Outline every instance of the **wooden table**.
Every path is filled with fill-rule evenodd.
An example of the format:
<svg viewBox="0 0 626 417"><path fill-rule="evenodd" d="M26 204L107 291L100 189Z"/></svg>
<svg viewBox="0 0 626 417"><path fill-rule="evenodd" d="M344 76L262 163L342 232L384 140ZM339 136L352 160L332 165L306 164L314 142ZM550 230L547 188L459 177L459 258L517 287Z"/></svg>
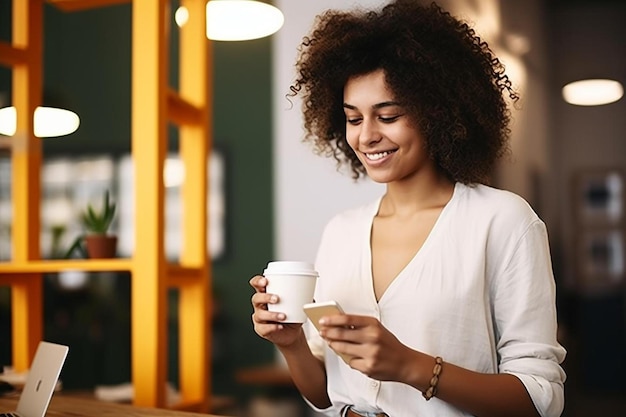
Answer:
<svg viewBox="0 0 626 417"><path fill-rule="evenodd" d="M121 416L136 417L158 417L162 416L175 417L199 417L218 416L165 409L147 408L129 405L99 401L94 399L57 395L55 394L52 399L46 417L117 417ZM0 397L0 413L4 412L15 411L18 400L17 396Z"/></svg>

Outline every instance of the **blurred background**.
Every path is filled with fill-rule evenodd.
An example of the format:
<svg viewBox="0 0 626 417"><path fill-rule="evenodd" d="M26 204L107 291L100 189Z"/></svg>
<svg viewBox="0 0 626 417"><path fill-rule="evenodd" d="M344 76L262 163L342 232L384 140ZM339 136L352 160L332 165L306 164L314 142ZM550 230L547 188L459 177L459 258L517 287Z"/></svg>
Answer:
<svg viewBox="0 0 626 417"><path fill-rule="evenodd" d="M625 99L599 106L577 106L565 102L560 89L569 82L589 78L607 78L626 83L626 2L619 0L444 0L439 4L471 22L501 58L523 99L513 115L512 159L501 162L493 184L525 196L548 226L557 285L561 343L568 349L565 416L626 416L626 296L624 259L626 147ZM313 260L322 225L338 210L370 200L383 188L367 182L354 184L349 176L335 171L333 162L315 156L301 141L299 103L290 104L285 97L291 81L297 44L311 24L314 15L325 8L381 5L380 0L278 0L271 2L283 11L285 24L279 32L267 38L238 42L213 42L214 123L213 138L216 161L212 166L211 237L214 303L212 359L214 394L232 398L240 405L259 397L296 399L287 383L247 383L236 376L242 370L281 362L272 346L253 334L248 280L273 259ZM82 205L95 189L111 188L122 207L113 227L123 235L130 209L125 198L133 192L127 167L130 149L131 3L66 13L46 2L44 17L44 100L77 112L81 119L80 129L68 136L44 140L44 191L42 195L42 255L52 258L62 256L75 235L77 224L73 207ZM73 346L61 376L66 389L85 389L130 381L130 278L127 273L92 273L78 276L46 275L44 301L46 338ZM0 150L0 262L10 257L10 158ZM0 287L0 340L10 340L10 291ZM176 387L177 323L176 308L170 309L170 379ZM11 39L11 0L0 0L0 40ZM0 107L11 105L11 70L0 66ZM10 343L0 343L0 364L10 364ZM176 57L177 33L172 12L171 55ZM121 237L120 257L132 253L132 242ZM178 233L173 205L167 233ZM173 161L177 150L176 131L172 128L170 143ZM171 63L170 82L175 87L178 69ZM174 244L166 251L174 258L178 250ZM167 190L174 200L176 187ZM176 295L171 293L171 304L176 306Z"/></svg>

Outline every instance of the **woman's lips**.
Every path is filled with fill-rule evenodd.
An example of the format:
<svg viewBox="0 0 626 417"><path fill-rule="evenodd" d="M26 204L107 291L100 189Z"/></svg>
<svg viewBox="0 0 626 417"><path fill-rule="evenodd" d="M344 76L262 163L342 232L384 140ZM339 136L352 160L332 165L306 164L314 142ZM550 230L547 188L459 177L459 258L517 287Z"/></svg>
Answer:
<svg viewBox="0 0 626 417"><path fill-rule="evenodd" d="M389 150L391 151L369 152L364 152L363 154L369 165L377 165L381 164L390 158L391 155L397 151L395 150Z"/></svg>

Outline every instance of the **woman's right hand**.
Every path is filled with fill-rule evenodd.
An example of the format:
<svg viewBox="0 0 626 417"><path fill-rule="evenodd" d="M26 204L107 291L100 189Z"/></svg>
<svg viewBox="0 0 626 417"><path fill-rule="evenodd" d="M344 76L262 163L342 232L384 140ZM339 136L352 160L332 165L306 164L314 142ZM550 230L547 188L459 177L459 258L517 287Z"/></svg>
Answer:
<svg viewBox="0 0 626 417"><path fill-rule="evenodd" d="M268 304L273 304L278 302L278 296L274 294L270 294L266 293L267 279L261 275L256 275L250 281L250 285L256 290L251 299L254 311L252 317L255 332L263 338L273 343L280 348L289 346L297 341L302 332L302 323L282 323L281 321L285 319L285 314L278 312L272 312L268 311Z"/></svg>

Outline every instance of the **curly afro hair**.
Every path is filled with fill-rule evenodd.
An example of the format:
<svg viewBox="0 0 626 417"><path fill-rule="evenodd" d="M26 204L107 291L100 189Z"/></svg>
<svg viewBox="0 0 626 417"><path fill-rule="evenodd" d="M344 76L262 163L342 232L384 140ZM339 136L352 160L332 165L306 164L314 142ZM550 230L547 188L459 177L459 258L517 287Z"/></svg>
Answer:
<svg viewBox="0 0 626 417"><path fill-rule="evenodd" d="M505 91L513 101L519 100L500 61L468 24L455 18L434 3L424 7L414 0L395 0L378 11L350 11L328 10L317 17L312 31L302 40L296 65L297 73L288 96L301 96L306 141L312 143L316 153L336 158L338 165L349 163L354 180L366 175L364 168L348 144L345 135L346 122L343 107L343 88L350 77L367 74L380 69L384 72L387 85L422 131L427 151L438 167L450 180L467 184L488 182L496 161L508 151L510 113L504 95Z"/></svg>

